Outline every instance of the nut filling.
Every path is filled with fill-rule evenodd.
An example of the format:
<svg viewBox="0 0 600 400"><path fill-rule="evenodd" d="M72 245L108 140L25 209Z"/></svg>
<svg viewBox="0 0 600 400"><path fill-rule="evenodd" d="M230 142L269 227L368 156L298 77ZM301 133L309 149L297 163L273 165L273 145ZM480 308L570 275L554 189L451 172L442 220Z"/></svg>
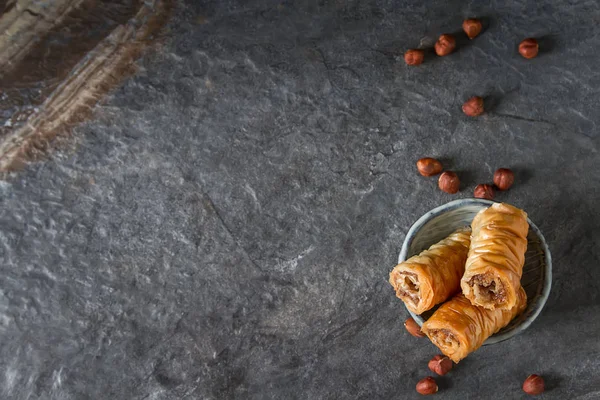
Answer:
<svg viewBox="0 0 600 400"><path fill-rule="evenodd" d="M396 292L399 297L404 301L410 300L416 307L420 301L419 294L419 283L417 275L412 273L404 272L399 275L396 281Z"/></svg>
<svg viewBox="0 0 600 400"><path fill-rule="evenodd" d="M500 281L497 282L494 277L489 274L474 275L469 282L469 286L473 287L474 293L476 298L486 302L502 303L506 301L506 291Z"/></svg>
<svg viewBox="0 0 600 400"><path fill-rule="evenodd" d="M429 335L434 344L441 348L456 348L460 347L460 342L454 335L450 330L444 329L437 329L435 330L430 330Z"/></svg>

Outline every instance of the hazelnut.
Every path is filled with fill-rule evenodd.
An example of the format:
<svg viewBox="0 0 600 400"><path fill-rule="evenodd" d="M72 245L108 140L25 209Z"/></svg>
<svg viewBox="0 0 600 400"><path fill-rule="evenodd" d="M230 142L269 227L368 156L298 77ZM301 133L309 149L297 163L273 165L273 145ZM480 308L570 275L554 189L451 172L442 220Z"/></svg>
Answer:
<svg viewBox="0 0 600 400"><path fill-rule="evenodd" d="M512 185L514 181L514 173L510 169L504 168L500 168L494 173L494 177L493 179L494 183L499 190L505 190L509 189Z"/></svg>
<svg viewBox="0 0 600 400"><path fill-rule="evenodd" d="M482 29L482 24L480 20L476 19L466 19L465 21L464 19L462 26L464 31L470 39L472 39L479 35Z"/></svg>
<svg viewBox="0 0 600 400"><path fill-rule="evenodd" d="M527 377L523 384L522 388L525 393L532 395L536 395L540 394L544 392L545 386L543 378L537 375L533 374Z"/></svg>
<svg viewBox="0 0 600 400"><path fill-rule="evenodd" d="M437 159L426 157L427 158L422 158L417 161L417 168L419 172L422 176L427 176L427 177L436 175L442 172L442 164Z"/></svg>
<svg viewBox="0 0 600 400"><path fill-rule="evenodd" d="M419 381L416 386L416 391L421 394L423 395L427 395L434 394L438 391L438 386L433 377L427 377Z"/></svg>
<svg viewBox="0 0 600 400"><path fill-rule="evenodd" d="M537 43L536 39L528 38L524 40L519 44L519 53L525 58L530 59L535 57L538 55L539 47L538 43Z"/></svg>
<svg viewBox="0 0 600 400"><path fill-rule="evenodd" d="M424 337L425 335L421 330L420 326L419 326L413 318L408 318L404 323L404 325L406 329L412 336L417 337Z"/></svg>
<svg viewBox="0 0 600 400"><path fill-rule="evenodd" d="M438 181L438 185L441 190L447 193L454 194L458 192L460 185L460 181L458 177L454 172L450 171L446 171L441 174Z"/></svg>
<svg viewBox="0 0 600 400"><path fill-rule="evenodd" d="M453 365L452 361L448 357L441 355L436 355L429 361L428 366L431 371L441 376L445 375L452 369Z"/></svg>
<svg viewBox="0 0 600 400"><path fill-rule="evenodd" d="M480 184L475 187L474 192L474 197L477 198L481 198L490 200L494 199L495 191L492 185L486 184Z"/></svg>
<svg viewBox="0 0 600 400"><path fill-rule="evenodd" d="M442 34L439 38L434 47L435 51L438 56L445 56L453 52L456 46L456 41L453 35L447 34Z"/></svg>
<svg viewBox="0 0 600 400"><path fill-rule="evenodd" d="M414 66L422 64L424 59L424 52L423 50L415 49L411 49L406 51L404 55L404 59L407 65Z"/></svg>
<svg viewBox="0 0 600 400"><path fill-rule="evenodd" d="M478 96L474 96L465 102L462 107L463 112L468 116L474 117L481 115L484 111L484 103L483 98Z"/></svg>

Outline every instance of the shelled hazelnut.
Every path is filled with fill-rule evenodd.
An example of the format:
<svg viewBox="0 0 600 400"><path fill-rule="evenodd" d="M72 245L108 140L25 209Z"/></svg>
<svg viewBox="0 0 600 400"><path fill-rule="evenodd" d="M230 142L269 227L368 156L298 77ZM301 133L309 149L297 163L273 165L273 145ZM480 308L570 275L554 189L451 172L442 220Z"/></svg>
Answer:
<svg viewBox="0 0 600 400"><path fill-rule="evenodd" d="M527 377L523 384L522 388L525 393L532 395L537 395L543 393L545 389L545 384L543 378L537 375L533 374Z"/></svg>
<svg viewBox="0 0 600 400"><path fill-rule="evenodd" d="M451 171L446 171L440 175L438 182L438 187L443 191L450 194L454 194L458 192L460 187L460 180L457 175L457 174Z"/></svg>
<svg viewBox="0 0 600 400"><path fill-rule="evenodd" d="M419 49L410 49L405 52L404 57L406 64L410 66L414 66L422 64L424 60L424 51Z"/></svg>
<svg viewBox="0 0 600 400"><path fill-rule="evenodd" d="M421 330L420 326L419 326L413 318L408 318L404 323L404 325L406 329L412 336L417 337L424 337L425 335Z"/></svg>
<svg viewBox="0 0 600 400"><path fill-rule="evenodd" d="M428 368L433 372L441 376L445 375L452 369L453 365L452 361L446 356L440 355L436 355L430 360L428 364Z"/></svg>
<svg viewBox="0 0 600 400"><path fill-rule="evenodd" d="M441 162L436 159L428 157L418 159L417 164L417 168L419 172L422 176L426 176L428 177L436 175L442 172L443 168Z"/></svg>
<svg viewBox="0 0 600 400"><path fill-rule="evenodd" d="M470 39L472 39L479 35L482 29L482 24L480 20L476 19L467 19L463 21L462 27L464 31Z"/></svg>
<svg viewBox="0 0 600 400"><path fill-rule="evenodd" d="M481 198L491 200L493 199L495 195L495 191L492 185L486 184L480 184L475 187L474 192L474 197L477 198Z"/></svg>
<svg viewBox="0 0 600 400"><path fill-rule="evenodd" d="M514 182L514 173L510 169L504 168L499 168L494 174L493 180L496 187L500 190L506 190L510 188Z"/></svg>
<svg viewBox="0 0 600 400"><path fill-rule="evenodd" d="M483 114L484 110L484 102L483 98L478 96L474 96L465 102L462 107L463 112L468 116L474 117Z"/></svg>
<svg viewBox="0 0 600 400"><path fill-rule="evenodd" d="M416 391L420 394L424 395L428 395L435 394L438 390L438 386L433 377L426 377L418 382L416 386Z"/></svg>
<svg viewBox="0 0 600 400"><path fill-rule="evenodd" d="M449 34L442 34L438 39L434 46L436 54L439 56L445 56L453 52L456 46L456 41L453 35Z"/></svg>
<svg viewBox="0 0 600 400"><path fill-rule="evenodd" d="M519 52L524 58L529 59L533 58L537 56L539 51L539 46L537 40L533 38L528 38L524 40L519 44Z"/></svg>

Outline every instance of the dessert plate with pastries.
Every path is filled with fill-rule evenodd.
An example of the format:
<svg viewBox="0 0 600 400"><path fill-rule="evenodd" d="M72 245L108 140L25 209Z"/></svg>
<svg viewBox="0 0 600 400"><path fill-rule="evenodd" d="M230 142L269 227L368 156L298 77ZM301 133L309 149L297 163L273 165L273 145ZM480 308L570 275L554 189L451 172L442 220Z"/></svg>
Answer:
<svg viewBox="0 0 600 400"><path fill-rule="evenodd" d="M421 326L421 330L444 354L457 363L482 346L501 342L525 330L539 314L548 298L551 286L551 256L543 235L523 210L509 204L480 199L461 199L445 204L426 213L411 227L402 246L397 265L390 273L389 280L398 298L403 301L414 320Z"/></svg>

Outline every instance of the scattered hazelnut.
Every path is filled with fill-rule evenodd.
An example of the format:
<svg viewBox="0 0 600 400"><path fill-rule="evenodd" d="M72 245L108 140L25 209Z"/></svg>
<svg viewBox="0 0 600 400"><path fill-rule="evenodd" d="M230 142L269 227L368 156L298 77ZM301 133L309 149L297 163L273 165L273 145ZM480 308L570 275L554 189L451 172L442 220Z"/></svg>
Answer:
<svg viewBox="0 0 600 400"><path fill-rule="evenodd" d="M424 337L425 335L421 330L420 326L419 326L413 318L408 318L404 323L404 325L406 329L412 336L417 337Z"/></svg>
<svg viewBox="0 0 600 400"><path fill-rule="evenodd" d="M474 96L465 102L462 107L463 112L468 116L474 117L481 115L484 111L484 103L483 98L478 96Z"/></svg>
<svg viewBox="0 0 600 400"><path fill-rule="evenodd" d="M423 176L427 176L427 177L436 175L442 172L442 165L437 159L426 157L427 158L422 158L417 161L417 166L419 173Z"/></svg>
<svg viewBox="0 0 600 400"><path fill-rule="evenodd" d="M460 185L460 181L458 177L454 172L450 171L446 171L441 174L438 181L438 185L441 190L447 193L454 194L458 192Z"/></svg>
<svg viewBox="0 0 600 400"><path fill-rule="evenodd" d="M427 377L419 381L416 386L416 391L421 394L423 395L427 395L434 394L438 391L438 386L433 377Z"/></svg>
<svg viewBox="0 0 600 400"><path fill-rule="evenodd" d="M499 190L505 190L509 189L512 185L514 181L514 173L510 169L504 168L500 168L494 173L494 177L493 179L494 183Z"/></svg>
<svg viewBox="0 0 600 400"><path fill-rule="evenodd" d="M424 59L424 52L423 50L415 49L410 49L406 51L404 55L404 59L407 65L414 66L422 64Z"/></svg>
<svg viewBox="0 0 600 400"><path fill-rule="evenodd" d="M525 58L530 59L535 57L538 55L539 47L538 42L534 38L529 38L522 41L519 45L519 53Z"/></svg>
<svg viewBox="0 0 600 400"><path fill-rule="evenodd" d="M540 394L544 392L545 386L543 378L537 375L533 374L527 377L523 384L522 388L525 393L532 395L536 395Z"/></svg>
<svg viewBox="0 0 600 400"><path fill-rule="evenodd" d="M494 199L495 191L492 185L486 184L480 184L475 187L474 192L474 197L477 198L481 198L490 200Z"/></svg>
<svg viewBox="0 0 600 400"><path fill-rule="evenodd" d="M482 24L480 20L476 19L465 19L462 25L464 31L470 39L472 39L479 35L482 29Z"/></svg>
<svg viewBox="0 0 600 400"><path fill-rule="evenodd" d="M436 355L429 361L428 366L431 371L441 376L445 375L452 369L453 365L452 361L448 357L441 355Z"/></svg>
<svg viewBox="0 0 600 400"><path fill-rule="evenodd" d="M453 35L447 34L442 34L439 38L434 47L435 51L438 56L445 56L453 52L456 46L456 41Z"/></svg>

